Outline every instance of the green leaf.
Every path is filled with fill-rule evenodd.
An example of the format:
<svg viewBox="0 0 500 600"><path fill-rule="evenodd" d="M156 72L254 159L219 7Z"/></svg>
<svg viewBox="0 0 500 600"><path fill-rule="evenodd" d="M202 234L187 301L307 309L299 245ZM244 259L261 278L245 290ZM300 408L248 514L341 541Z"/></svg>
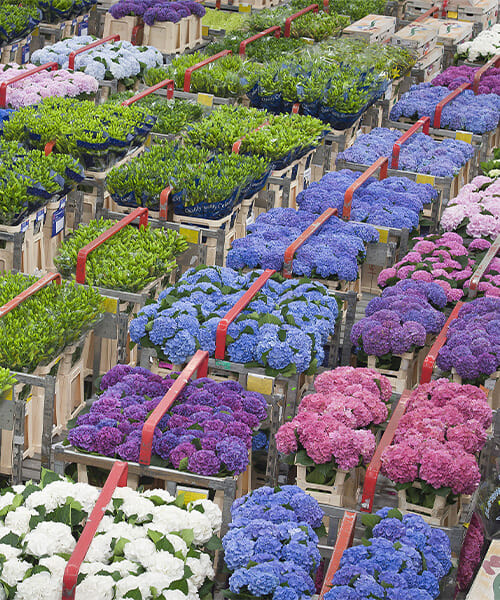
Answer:
<svg viewBox="0 0 500 600"><path fill-rule="evenodd" d="M49 470L42 467L40 486L42 489L50 483L54 482L55 481L61 481L62 479L63 478L54 472Z"/></svg>
<svg viewBox="0 0 500 600"><path fill-rule="evenodd" d="M296 454L296 462L301 465L307 466L311 466L315 464L313 460L308 456L306 450L304 449L300 449Z"/></svg>
<svg viewBox="0 0 500 600"><path fill-rule="evenodd" d="M122 597L126 598L130 598L134 600L143 600L143 598L139 588L135 588L135 589L129 591Z"/></svg>
<svg viewBox="0 0 500 600"><path fill-rule="evenodd" d="M124 548L126 544L130 542L131 541L123 537L120 537L117 541L115 545L113 550L113 554L115 557L118 556L122 556L124 553Z"/></svg>
<svg viewBox="0 0 500 600"><path fill-rule="evenodd" d="M204 545L207 550L221 550L222 548L222 543L221 539L217 536L216 535L212 535L212 536L208 542Z"/></svg>
<svg viewBox="0 0 500 600"><path fill-rule="evenodd" d="M188 547L189 547L193 544L194 540L194 533L192 529L184 529L179 532L181 537L185 542Z"/></svg>
<svg viewBox="0 0 500 600"><path fill-rule="evenodd" d="M362 523L365 527L365 534L369 539L372 535L373 528L383 519L378 515L366 513L362 515Z"/></svg>
<svg viewBox="0 0 500 600"><path fill-rule="evenodd" d="M179 590L185 594L186 596L188 593L188 585L186 580L182 579L180 580L175 581L169 586L169 590Z"/></svg>

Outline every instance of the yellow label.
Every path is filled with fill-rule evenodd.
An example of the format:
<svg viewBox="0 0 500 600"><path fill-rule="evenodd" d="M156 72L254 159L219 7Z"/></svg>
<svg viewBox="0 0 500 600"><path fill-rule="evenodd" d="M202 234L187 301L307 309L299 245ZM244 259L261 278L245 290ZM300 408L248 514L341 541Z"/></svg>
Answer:
<svg viewBox="0 0 500 600"><path fill-rule="evenodd" d="M416 178L416 182L419 183L428 183L432 185L434 185L435 181L435 177L430 175L422 174L417 174Z"/></svg>
<svg viewBox="0 0 500 600"><path fill-rule="evenodd" d="M180 234L184 236L189 243L195 244L199 244L200 242L200 231L198 230L184 227L180 227L179 232Z"/></svg>
<svg viewBox="0 0 500 600"><path fill-rule="evenodd" d="M311 38L309 38L303 37L302 40L306 43L310 45L314 45L315 44L315 40Z"/></svg>
<svg viewBox="0 0 500 600"><path fill-rule="evenodd" d="M202 93L198 93L197 98L197 102L203 106L212 107L213 103L214 95L210 94Z"/></svg>
<svg viewBox="0 0 500 600"><path fill-rule="evenodd" d="M111 313L115 313L115 315L118 311L118 299L112 298L104 298L103 301L103 308L106 312Z"/></svg>
<svg viewBox="0 0 500 600"><path fill-rule="evenodd" d="M466 142L470 144L472 141L472 135L474 135L470 132L462 131L457 130L455 138L458 140Z"/></svg>
<svg viewBox="0 0 500 600"><path fill-rule="evenodd" d="M267 395L271 395L273 391L274 382L274 378L270 377L253 374L248 374L247 379L247 390Z"/></svg>
<svg viewBox="0 0 500 600"><path fill-rule="evenodd" d="M31 394L27 397L26 402L26 404L30 402L32 399L32 394Z"/></svg>
<svg viewBox="0 0 500 600"><path fill-rule="evenodd" d="M7 390L1 394L0 395L0 401L12 401L13 399L13 388L9 388L11 389Z"/></svg>
<svg viewBox="0 0 500 600"><path fill-rule="evenodd" d="M207 37L209 34L209 27L207 26L203 26L202 24L202 35L203 37Z"/></svg>
<svg viewBox="0 0 500 600"><path fill-rule="evenodd" d="M244 4L240 3L239 6L239 12L247 13L251 13L252 7L250 4Z"/></svg>
<svg viewBox="0 0 500 600"><path fill-rule="evenodd" d="M457 19L458 17L458 12L452 11L448 11L447 13L447 17L451 19Z"/></svg>
<svg viewBox="0 0 500 600"><path fill-rule="evenodd" d="M379 233L379 243L381 243L385 244L388 242L388 238L389 232L387 229L376 228Z"/></svg>
<svg viewBox="0 0 500 600"><path fill-rule="evenodd" d="M197 488L192 488L177 486L177 495L183 494L184 498L184 504L185 506L190 502L197 500L204 499L208 499L208 494L209 494L208 490L204 490Z"/></svg>
<svg viewBox="0 0 500 600"><path fill-rule="evenodd" d="M147 148L151 147L152 141L152 135L150 134L149 133L145 142L145 147Z"/></svg>

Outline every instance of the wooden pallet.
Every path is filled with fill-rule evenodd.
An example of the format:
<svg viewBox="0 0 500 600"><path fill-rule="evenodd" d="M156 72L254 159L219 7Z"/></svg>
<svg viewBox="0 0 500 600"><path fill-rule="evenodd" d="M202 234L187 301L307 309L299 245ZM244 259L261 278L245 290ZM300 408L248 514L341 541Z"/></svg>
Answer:
<svg viewBox="0 0 500 600"><path fill-rule="evenodd" d="M131 41L135 36L135 41L140 46L143 42L143 28L137 29L136 31L136 35L134 36L134 29L140 26L143 20L139 17L129 16L118 19L115 19L109 12L105 14L104 28L102 38L114 35L120 35L120 40Z"/></svg>
<svg viewBox="0 0 500 600"><path fill-rule="evenodd" d="M177 54L196 47L203 42L201 27L201 17L194 15L190 15L176 23L168 22L157 22L151 26L147 25L144 26L144 44L155 47L164 54Z"/></svg>

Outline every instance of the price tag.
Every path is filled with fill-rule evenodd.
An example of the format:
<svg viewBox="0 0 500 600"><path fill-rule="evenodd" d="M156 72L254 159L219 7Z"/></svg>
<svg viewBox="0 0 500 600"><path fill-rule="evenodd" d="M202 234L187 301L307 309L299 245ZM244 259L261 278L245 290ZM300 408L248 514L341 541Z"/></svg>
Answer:
<svg viewBox="0 0 500 600"><path fill-rule="evenodd" d="M311 38L303 37L302 39L305 43L309 45L313 45L315 44L315 40Z"/></svg>
<svg viewBox="0 0 500 600"><path fill-rule="evenodd" d="M451 19L458 19L458 12L454 11L448 11L447 13L447 17Z"/></svg>
<svg viewBox="0 0 500 600"><path fill-rule="evenodd" d="M71 29L71 34L75 34L76 32L77 20L76 18L72 20Z"/></svg>
<svg viewBox="0 0 500 600"><path fill-rule="evenodd" d="M57 210L55 210L52 219L52 233L51 237L54 237L60 233L64 229L65 223L65 216L66 196L60 202Z"/></svg>
<svg viewBox="0 0 500 600"><path fill-rule="evenodd" d="M198 93L197 96L197 102L201 105L206 106L210 108L213 106L214 95L210 94L202 93Z"/></svg>
<svg viewBox="0 0 500 600"><path fill-rule="evenodd" d="M0 394L0 402L3 401L12 401L13 399L13 388L10 388L6 391L2 393L4 394Z"/></svg>
<svg viewBox="0 0 500 600"><path fill-rule="evenodd" d="M152 135L150 134L149 133L145 142L145 146L146 148L150 148L152 144Z"/></svg>
<svg viewBox="0 0 500 600"><path fill-rule="evenodd" d="M376 228L379 233L379 243L381 243L385 244L388 242L388 238L389 232L387 229L384 229L376 227Z"/></svg>
<svg viewBox="0 0 500 600"><path fill-rule="evenodd" d="M79 27L79 34L80 36L84 36L88 35L88 16L84 16L82 21L80 22Z"/></svg>
<svg viewBox="0 0 500 600"><path fill-rule="evenodd" d="M435 177L430 175L422 174L417 174L416 178L416 182L419 183L428 183L432 185L434 185L435 181Z"/></svg>
<svg viewBox="0 0 500 600"><path fill-rule="evenodd" d="M207 26L203 26L202 24L202 37L208 37L209 33L209 27Z"/></svg>
<svg viewBox="0 0 500 600"><path fill-rule="evenodd" d="M200 242L200 233L202 233L198 230L184 227L180 227L179 229L179 233L184 236L189 243L195 244L199 244Z"/></svg>
<svg viewBox="0 0 500 600"><path fill-rule="evenodd" d="M30 42L27 43L27 44L22 47L22 49L21 64L25 64L29 62L30 56Z"/></svg>
<svg viewBox="0 0 500 600"><path fill-rule="evenodd" d="M227 361L216 359L215 362L215 366L226 370L230 370L231 368L231 363Z"/></svg>
<svg viewBox="0 0 500 600"><path fill-rule="evenodd" d="M245 3L240 3L238 8L239 12L247 13L251 13L252 9L252 8L251 4Z"/></svg>
<svg viewBox="0 0 500 600"><path fill-rule="evenodd" d="M188 503L197 500L204 499L208 499L209 494L208 490L205 490L197 488L190 488L181 486L177 486L177 495L183 494L184 506L187 506Z"/></svg>
<svg viewBox="0 0 500 600"><path fill-rule="evenodd" d="M310 166L309 168L308 167L304 172L304 189L307 189L310 183L312 171Z"/></svg>
<svg viewBox="0 0 500 600"><path fill-rule="evenodd" d="M276 381L272 377L254 374L248 374L247 379L247 390L260 393L266 395L270 395L273 393L274 381Z"/></svg>
<svg viewBox="0 0 500 600"><path fill-rule="evenodd" d="M35 232L38 232L43 224L45 220L46 212L46 208L44 208L37 212L35 217L34 228Z"/></svg>
<svg viewBox="0 0 500 600"><path fill-rule="evenodd" d="M20 231L23 232L27 231L29 226L29 220L28 220L23 223L22 223L20 227Z"/></svg>
<svg viewBox="0 0 500 600"><path fill-rule="evenodd" d="M118 311L118 299L114 298L104 298L103 301L103 308L107 313L111 313L116 314Z"/></svg>
<svg viewBox="0 0 500 600"><path fill-rule="evenodd" d="M463 131L457 130L456 132L455 139L458 140L466 142L470 144L472 141L472 135L474 135L470 132Z"/></svg>
<svg viewBox="0 0 500 600"><path fill-rule="evenodd" d="M59 27L62 32L64 30L66 26L66 22L61 22Z"/></svg>
<svg viewBox="0 0 500 600"><path fill-rule="evenodd" d="M15 61L17 52L19 47L18 43L11 45L10 55L10 59L11 61Z"/></svg>

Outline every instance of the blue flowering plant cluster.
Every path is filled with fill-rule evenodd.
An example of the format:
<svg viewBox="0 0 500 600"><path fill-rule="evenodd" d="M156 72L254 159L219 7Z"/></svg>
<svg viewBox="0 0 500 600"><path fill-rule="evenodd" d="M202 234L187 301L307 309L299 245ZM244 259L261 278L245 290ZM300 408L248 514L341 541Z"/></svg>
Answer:
<svg viewBox="0 0 500 600"><path fill-rule="evenodd" d="M332 587L325 596L325 600L363 600L367 598L381 600L434 600L440 595L440 583L452 568L450 542L446 534L441 529L430 527L419 515L409 514L403 516L398 510L385 507L376 513L363 515L362 520L367 527L366 538L361 545L351 547L344 551L339 567L332 580Z"/></svg>
<svg viewBox="0 0 500 600"><path fill-rule="evenodd" d="M294 275L354 282L358 276L358 265L363 262L366 255L366 243L377 242L380 234L373 226L361 223L346 222L336 216L332 216L310 236L296 252L292 265ZM233 269L252 268L271 268L279 271L283 268L285 251L319 216L305 210L296 211L291 208L275 208L259 216L254 224L248 226L249 235L244 238L234 240L227 258L227 265Z"/></svg>
<svg viewBox="0 0 500 600"><path fill-rule="evenodd" d="M445 306L447 301L445 291L436 283L406 279L399 282L395 285L384 290L381 297L374 298L368 303L365 313L365 317L355 323L351 331L351 341L358 349L361 356L365 354L390 358L392 354L399 355L421 348L425 345L427 334L439 334L447 318L441 310Z"/></svg>
<svg viewBox="0 0 500 600"><path fill-rule="evenodd" d="M500 97L497 93L475 95L472 89L467 89L462 92L445 106L442 110L440 128L469 131L476 134L482 134L497 129L500 117ZM414 86L395 104L390 113L390 118L396 121L402 118L417 120L424 116L430 116L432 125L434 120L435 110L438 103L452 92L445 86L433 86L429 83L424 83Z"/></svg>
<svg viewBox="0 0 500 600"><path fill-rule="evenodd" d="M322 533L323 512L317 501L296 486L285 485L277 488L262 487L234 502L231 509L232 519L229 531L223 539L224 557L227 567L232 573L229 580L229 590L224 593L226 597L240 600L258 598L273 600L300 600L308 598L315 592L314 576L319 565L318 534Z"/></svg>
<svg viewBox="0 0 500 600"><path fill-rule="evenodd" d="M408 171L427 174L439 177L454 177L460 170L474 155L474 150L471 144L458 140L446 138L440 142L429 136L417 131L401 147L398 169L404 171ZM374 128L367 134L359 136L353 145L338 155L337 159L365 165L371 165L379 158L383 156L391 158L394 144L402 135L402 131L385 128Z"/></svg>
<svg viewBox="0 0 500 600"><path fill-rule="evenodd" d="M323 285L308 280L284 279L275 273L229 327L226 339L226 358L235 363L245 363L247 367L265 367L268 374L290 376L298 372L314 373L325 360L324 346L333 333L339 312L337 301ZM175 364L183 363L199 349L207 351L213 357L216 344L216 332L220 321L252 285L262 272L255 270L243 276L228 268L201 266L187 271L176 284L162 291L157 302L144 306L130 324L130 338L143 346L155 348L159 358Z"/></svg>
<svg viewBox="0 0 500 600"><path fill-rule="evenodd" d="M420 216L424 206L434 201L439 193L429 184L420 184L404 177L389 177L379 181L375 177L371 177L356 190L353 196L350 219L357 222L363 222L388 227L414 229L418 228ZM360 176L360 172L354 172L348 169L326 173L319 182L312 182L308 188L298 194L296 201L300 209L319 215L329 208L337 208L338 214L342 216L345 192L356 180Z"/></svg>

